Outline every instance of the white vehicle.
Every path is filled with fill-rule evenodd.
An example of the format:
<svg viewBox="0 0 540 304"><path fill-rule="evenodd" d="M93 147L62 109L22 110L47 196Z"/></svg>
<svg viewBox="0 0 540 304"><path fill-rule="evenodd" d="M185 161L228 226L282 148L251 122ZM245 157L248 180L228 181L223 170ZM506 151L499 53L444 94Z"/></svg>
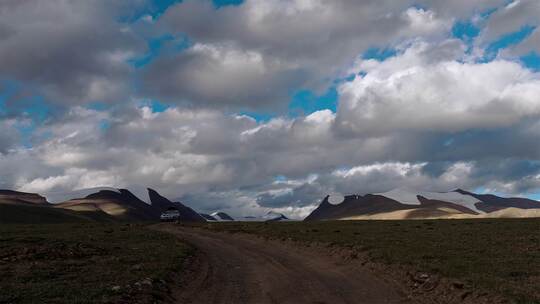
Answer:
<svg viewBox="0 0 540 304"><path fill-rule="evenodd" d="M161 214L160 216L160 220L164 222L172 221L176 221L179 220L180 216L180 212L178 210L174 209L169 209Z"/></svg>

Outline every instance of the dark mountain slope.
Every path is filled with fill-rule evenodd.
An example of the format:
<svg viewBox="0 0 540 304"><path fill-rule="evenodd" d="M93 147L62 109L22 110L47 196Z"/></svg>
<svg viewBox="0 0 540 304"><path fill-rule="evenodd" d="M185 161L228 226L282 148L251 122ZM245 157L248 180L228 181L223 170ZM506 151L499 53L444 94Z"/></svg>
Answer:
<svg viewBox="0 0 540 304"><path fill-rule="evenodd" d="M305 218L305 221L318 220L333 220L346 218L361 215L366 215L409 209L414 209L415 206L401 204L401 203L380 195L368 194L364 196L358 195L350 195L346 196L343 202L337 205L333 205L328 202L329 196L326 196L317 209L314 210L309 216Z"/></svg>
<svg viewBox="0 0 540 304"><path fill-rule="evenodd" d="M19 224L53 223L72 222L77 222L90 220L90 218L85 217L73 212L53 208L44 197L38 194L21 192L10 190L0 190L0 224L14 223Z"/></svg>
<svg viewBox="0 0 540 304"><path fill-rule="evenodd" d="M10 190L0 190L0 203L4 203L17 204L21 203L25 204L42 205L49 205L46 199L42 196L38 194L32 193L21 192Z"/></svg>
<svg viewBox="0 0 540 304"><path fill-rule="evenodd" d="M162 196L156 191L152 189L148 188L149 197L152 205L154 208L158 208L159 211L162 212L166 211L168 208L176 208L180 213L180 221L193 222L206 222L205 218L204 218L199 214L192 209L186 206L179 202L172 202L166 198Z"/></svg>

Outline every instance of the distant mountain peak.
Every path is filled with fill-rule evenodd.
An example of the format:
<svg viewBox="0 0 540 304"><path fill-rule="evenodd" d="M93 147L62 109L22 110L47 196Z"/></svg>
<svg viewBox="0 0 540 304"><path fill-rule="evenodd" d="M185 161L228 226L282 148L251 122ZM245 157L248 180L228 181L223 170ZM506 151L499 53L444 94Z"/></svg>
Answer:
<svg viewBox="0 0 540 304"><path fill-rule="evenodd" d="M262 217L268 221L275 221L288 220L288 216L287 218L284 214L273 211L269 211Z"/></svg>
<svg viewBox="0 0 540 304"><path fill-rule="evenodd" d="M211 216L215 218L219 221L219 220L224 221L234 221L235 219L229 215L227 213L218 211L211 214Z"/></svg>

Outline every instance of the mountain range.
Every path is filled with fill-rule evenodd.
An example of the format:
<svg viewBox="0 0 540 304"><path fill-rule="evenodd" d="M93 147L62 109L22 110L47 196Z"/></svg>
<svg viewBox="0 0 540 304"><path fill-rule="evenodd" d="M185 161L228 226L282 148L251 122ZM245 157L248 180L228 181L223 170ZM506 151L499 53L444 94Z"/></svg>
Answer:
<svg viewBox="0 0 540 304"><path fill-rule="evenodd" d="M170 200L150 188L146 189L148 201L144 201L126 189L102 187L59 193L54 193L46 197L38 194L21 192L10 190L0 190L0 222L28 222L32 223L87 220L98 221L158 221L162 212L173 208L179 211L181 222L269 221L285 221L289 220L285 215L271 211L259 217L251 216L235 218L224 212L220 211L210 214L200 213L180 202ZM326 196L315 210L304 219L308 221L326 220L401 219L482 218L505 218L540 217L540 202L531 199L516 197L502 197L491 194L478 194L460 189L447 192L436 192L418 191L406 188L398 188L387 192L361 195L346 195L339 203L334 197Z"/></svg>
<svg viewBox="0 0 540 304"><path fill-rule="evenodd" d="M447 192L432 192L420 191L404 188L398 188L387 192L362 195L351 195L345 196L342 202L333 204L330 196L326 196L317 208L306 217L306 221L326 220L395 219L429 219L452 218L503 218L540 217L540 202L526 198L512 197L506 198L490 194L478 194L460 189Z"/></svg>
<svg viewBox="0 0 540 304"><path fill-rule="evenodd" d="M120 189L105 187L78 190L70 192L54 193L48 196L53 203L49 202L47 198L38 194L21 192L10 190L0 190L0 223L16 222L39 223L87 220L110 221L158 221L162 212L173 208L180 212L180 221L185 222L234 221L236 220L224 212L216 212L211 215L200 213L180 202L173 202L152 189L147 188L148 202L143 201L127 189ZM269 213L261 217L248 217L252 221L274 221L287 219L283 214L275 213ZM237 220L244 220L242 217Z"/></svg>

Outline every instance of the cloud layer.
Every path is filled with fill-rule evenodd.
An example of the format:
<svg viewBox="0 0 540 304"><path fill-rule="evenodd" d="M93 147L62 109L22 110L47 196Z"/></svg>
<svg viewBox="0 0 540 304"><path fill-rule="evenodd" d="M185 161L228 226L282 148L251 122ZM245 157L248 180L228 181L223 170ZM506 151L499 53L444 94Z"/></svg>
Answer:
<svg viewBox="0 0 540 304"><path fill-rule="evenodd" d="M402 1L273 1L249 0L237 5L217 7L209 1L185 1L172 5L160 15L135 14L149 5L146 1L52 1L3 1L0 8L0 187L44 193L101 186L140 188L147 185L203 211L225 210L235 215L247 215L273 209L298 218L307 214L326 193L380 193L401 186L443 191L459 187L519 194L537 193L540 188L540 119L540 74L519 59L538 50L538 1ZM324 109L302 115L290 115L288 107L295 92L306 90L315 96L332 88L337 92L337 109ZM465 23L477 30L477 34L462 40L455 33L457 23ZM505 43L505 36L530 27L528 36ZM59 106L62 110L51 114L42 109ZM271 112L269 120L257 117Z"/></svg>

